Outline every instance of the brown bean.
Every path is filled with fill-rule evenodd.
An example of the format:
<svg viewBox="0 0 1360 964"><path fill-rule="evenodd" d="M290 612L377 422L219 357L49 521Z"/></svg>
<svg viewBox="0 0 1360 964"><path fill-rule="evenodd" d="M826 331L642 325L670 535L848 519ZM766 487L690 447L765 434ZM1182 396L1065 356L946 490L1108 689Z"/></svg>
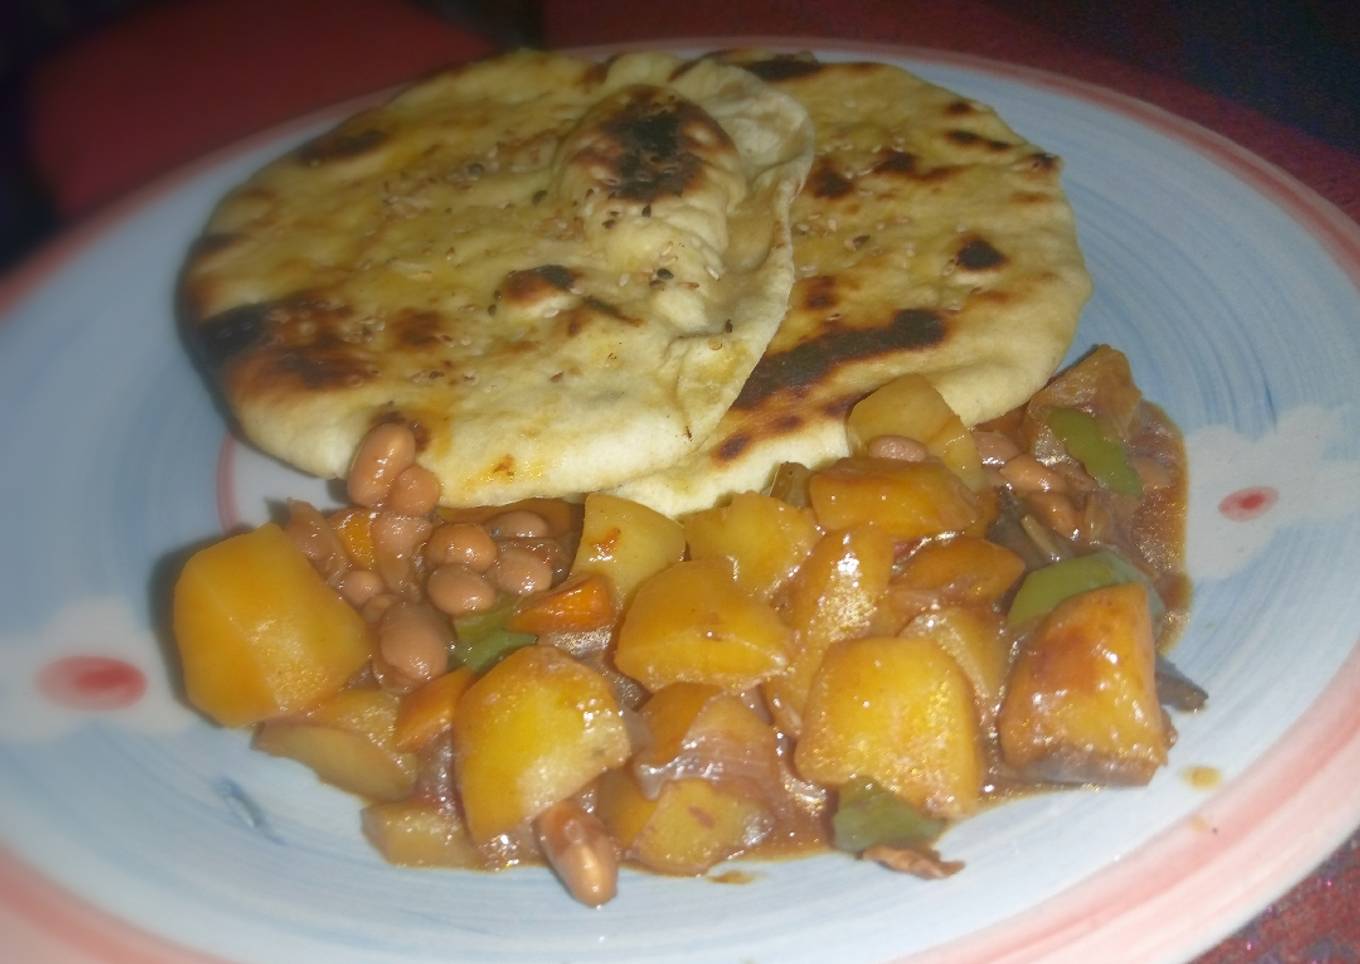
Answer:
<svg viewBox="0 0 1360 964"><path fill-rule="evenodd" d="M518 538L533 539L546 537L551 531L547 521L536 513L525 510L511 510L491 518L486 525L492 536L497 539Z"/></svg>
<svg viewBox="0 0 1360 964"><path fill-rule="evenodd" d="M398 597L389 593L380 593L368 599L359 612L366 622L373 624L378 623L389 609L399 601Z"/></svg>
<svg viewBox="0 0 1360 964"><path fill-rule="evenodd" d="M419 465L411 465L400 473L395 479L388 496L386 504L393 511L410 516L424 516L432 512L437 504L441 491L441 486L437 476L432 472Z"/></svg>
<svg viewBox="0 0 1360 964"><path fill-rule="evenodd" d="M613 840L600 820L573 801L567 800L552 805L535 820L535 831L544 855L572 896L588 906L599 906L614 898L617 889L618 857Z"/></svg>
<svg viewBox="0 0 1360 964"><path fill-rule="evenodd" d="M421 595L416 560L420 547L433 531L433 524L426 518L405 516L392 512L385 511L377 514L373 520L371 528L374 552L375 568L389 589L407 599L418 600Z"/></svg>
<svg viewBox="0 0 1360 964"><path fill-rule="evenodd" d="M984 465L1001 465L1020 454L1021 450L1015 442L1005 434L998 432L975 430L973 436L980 457Z"/></svg>
<svg viewBox="0 0 1360 964"><path fill-rule="evenodd" d="M498 549L502 552L511 548L522 548L536 555L551 567L553 584L565 577L570 569L572 558L562 543L554 539L508 539L500 542Z"/></svg>
<svg viewBox="0 0 1360 964"><path fill-rule="evenodd" d="M379 650L383 659L397 671L411 680L420 681L428 680L447 671L451 634L447 621L430 606L416 603L399 602L384 613L378 629Z"/></svg>
<svg viewBox="0 0 1360 964"><path fill-rule="evenodd" d="M349 558L339 537L324 517L314 506L304 501L290 499L287 503L289 513L285 531L296 547L306 556L325 579L335 585L350 567Z"/></svg>
<svg viewBox="0 0 1360 964"><path fill-rule="evenodd" d="M907 462L922 462L928 457L929 453L925 445L915 439L896 435L882 435L871 439L867 447L867 453L872 457Z"/></svg>
<svg viewBox="0 0 1360 964"><path fill-rule="evenodd" d="M524 595L550 588L554 571L549 563L529 549L517 546L509 546L502 550L496 565L490 572L498 588L517 595Z"/></svg>
<svg viewBox="0 0 1360 964"><path fill-rule="evenodd" d="M356 569L349 572L341 579L338 588L343 598L356 608L362 608L372 599L382 592L385 587L380 576L368 570Z"/></svg>
<svg viewBox="0 0 1360 964"><path fill-rule="evenodd" d="M483 577L462 566L454 564L440 567L431 574L427 582L426 591L431 602L449 616L458 616L487 609L495 602L497 593L495 588Z"/></svg>
<svg viewBox="0 0 1360 964"><path fill-rule="evenodd" d="M409 427L400 423L383 423L372 428L358 446L347 475L347 489L350 499L357 504L369 507L379 507L387 498L396 478L415 461L416 445L415 437Z"/></svg>
<svg viewBox="0 0 1360 964"><path fill-rule="evenodd" d="M439 526L435 529L426 545L426 560L433 567L452 564L462 565L476 572L485 572L496 560L498 552L496 543L482 526L469 523L453 523Z"/></svg>
<svg viewBox="0 0 1360 964"><path fill-rule="evenodd" d="M1018 493L1065 491L1067 486L1062 476L1045 466L1029 454L1022 453L1009 460L1000 469L1001 476Z"/></svg>

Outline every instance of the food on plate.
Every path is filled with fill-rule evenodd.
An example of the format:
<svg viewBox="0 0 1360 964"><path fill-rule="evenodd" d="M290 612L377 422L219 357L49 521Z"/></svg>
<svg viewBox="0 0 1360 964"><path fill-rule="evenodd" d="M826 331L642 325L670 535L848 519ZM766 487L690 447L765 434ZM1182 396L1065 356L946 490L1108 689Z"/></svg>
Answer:
<svg viewBox="0 0 1360 964"><path fill-rule="evenodd" d="M189 559L174 592L175 630L191 701L222 724L255 727L255 745L366 799L362 831L392 863L483 869L546 863L576 900L597 907L617 895L621 863L669 874L702 874L728 857L838 850L927 880L960 870L934 849L947 828L1012 794L1064 784L1143 785L1165 764L1176 732L1162 705L1194 710L1206 696L1161 657L1185 623L1190 588L1183 571L1186 460L1176 426L1139 392L1123 354L1101 345L1053 378L1089 288L1053 158L1012 133L990 110L889 67L737 52L690 62L632 54L595 66L557 55L518 54L439 76L276 162L225 201L185 273L192 328L251 438L318 473L343 475L350 505L326 510L292 499L283 520L210 546ZM807 115L817 124L817 160L788 213L811 156Z"/></svg>
<svg viewBox="0 0 1360 964"><path fill-rule="evenodd" d="M735 492L761 488L781 461L813 465L848 453L844 416L854 402L898 375L925 375L966 425L1000 415L1026 400L1050 377L1068 348L1090 288L1071 212L1059 182L1061 161L1011 130L992 109L891 66L877 63L821 63L810 55L774 55L756 50L720 54L723 61L739 63L805 106L817 130L816 160L791 212L798 275L785 320L723 420L697 451L660 471L622 484L615 492L673 515L706 507Z"/></svg>
<svg viewBox="0 0 1360 964"><path fill-rule="evenodd" d="M343 123L269 165L228 195L212 217L183 270L185 330L248 438L266 451L321 477L343 477L360 440L379 422L401 422L415 428L414 451L401 456L432 472L447 504L474 505L598 490L670 464L707 436L738 393L785 312L793 277L788 210L810 163L813 134L805 112L795 101L737 67L706 61L687 66L667 54L629 54L601 64L559 54L525 51L444 72Z"/></svg>
<svg viewBox="0 0 1360 964"><path fill-rule="evenodd" d="M850 409L846 458L781 474L768 492L748 492L677 521L611 494L592 494L583 506L543 499L475 509L427 508L408 516L396 480L374 463L357 461L349 484L376 497L360 516L374 532L400 532L406 541L363 536L353 507L324 514L303 502L290 503L290 519L205 549L191 560L175 592L179 643L186 667L212 653L216 673L229 682L272 671L272 690L291 695L271 709L213 713L229 723L257 724L256 747L309 765L322 779L366 798L363 832L394 863L490 869L546 862L576 898L593 907L615 896L620 862L667 874L701 874L728 857L835 849L930 879L960 870L933 849L946 828L1017 791L1066 784L1145 784L1165 761L1175 733L1161 703L1180 704L1185 685L1165 693L1160 655L1183 623L1189 588L1181 569L1185 458L1175 426L1138 393L1122 355L1100 346L1014 411L971 429L939 431L942 396L892 412L886 401L934 392L915 374L888 383ZM312 653L317 591L364 629L367 656L352 673L317 676ZM1102 457L1134 470L1139 490L1089 467L1090 447L1053 429L1054 411L1079 412L1099 427ZM218 561L229 551L247 568L303 572L286 583L295 593L233 581Z"/></svg>

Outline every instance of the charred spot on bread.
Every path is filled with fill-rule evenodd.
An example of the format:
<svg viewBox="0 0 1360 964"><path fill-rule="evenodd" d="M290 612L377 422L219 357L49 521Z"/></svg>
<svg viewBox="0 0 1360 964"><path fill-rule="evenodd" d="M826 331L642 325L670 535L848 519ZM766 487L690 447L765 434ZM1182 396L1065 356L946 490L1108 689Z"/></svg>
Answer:
<svg viewBox="0 0 1360 964"><path fill-rule="evenodd" d="M663 198L683 196L699 176L704 166L698 151L717 144L732 149L730 137L703 109L684 99L655 87L639 86L628 90L620 105L599 122L598 133L575 161L605 173L611 197L646 205Z"/></svg>
<svg viewBox="0 0 1360 964"><path fill-rule="evenodd" d="M718 461L729 461L739 456L751 443L751 437L745 433L739 433L728 437L718 446L715 452Z"/></svg>
<svg viewBox="0 0 1360 964"><path fill-rule="evenodd" d="M808 76L822 70L823 66L816 58L808 54L780 54L766 59L748 63L741 63L742 67L766 82L778 82Z"/></svg>
<svg viewBox="0 0 1360 964"><path fill-rule="evenodd" d="M361 130L353 131L338 129L325 133L307 142L297 149L296 156L299 162L309 167L313 167L332 162L354 159L373 150L387 140L387 134L373 127Z"/></svg>
<svg viewBox="0 0 1360 964"><path fill-rule="evenodd" d="M977 146L982 146L993 152L999 152L1007 150L1016 145L1007 142L983 136L971 131L960 129L953 129L945 132L945 137L953 144L964 147Z"/></svg>
<svg viewBox="0 0 1360 964"><path fill-rule="evenodd" d="M513 271L506 275L495 295L511 304L529 304L556 293L570 290L577 277L575 272L561 264L546 264L532 268Z"/></svg>
<svg viewBox="0 0 1360 964"><path fill-rule="evenodd" d="M802 303L805 308L815 310L833 307L837 302L837 281L835 275L818 275L804 280L799 286L802 297Z"/></svg>
<svg viewBox="0 0 1360 964"><path fill-rule="evenodd" d="M435 310L406 308L398 312L390 327L397 343L410 348L429 348L441 343L440 335L444 324L442 315Z"/></svg>
<svg viewBox="0 0 1360 964"><path fill-rule="evenodd" d="M847 362L863 360L899 351L913 351L934 347L944 340L947 333L944 320L938 312L927 308L905 308L897 311L885 325L865 328L838 327L829 330L786 351L767 354L760 359L733 404L734 409L752 409L776 393L805 391Z"/></svg>
<svg viewBox="0 0 1360 964"><path fill-rule="evenodd" d="M969 270L985 270L997 267L1005 263L1007 258L984 238L974 237L966 241L958 251L955 260L959 266Z"/></svg>
<svg viewBox="0 0 1360 964"><path fill-rule="evenodd" d="M274 307L273 301L241 305L225 310L188 327L190 339L197 355L206 366L213 369L221 368L233 358L261 343L267 336L267 317Z"/></svg>
<svg viewBox="0 0 1360 964"><path fill-rule="evenodd" d="M816 160L807 181L807 188L814 197L824 199L836 199L849 194L852 188L852 183L845 175L841 174L827 158L821 157Z"/></svg>

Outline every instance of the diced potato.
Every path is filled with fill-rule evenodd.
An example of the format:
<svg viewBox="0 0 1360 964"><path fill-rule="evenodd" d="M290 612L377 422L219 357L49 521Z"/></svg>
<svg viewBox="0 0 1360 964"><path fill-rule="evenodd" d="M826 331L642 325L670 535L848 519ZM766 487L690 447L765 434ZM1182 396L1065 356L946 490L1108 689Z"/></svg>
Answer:
<svg viewBox="0 0 1360 964"><path fill-rule="evenodd" d="M262 724L255 734L254 747L268 753L297 760L312 768L323 781L372 800L393 801L408 797L416 783L417 757L397 750L393 740L400 697L379 689L343 690L301 718L271 721Z"/></svg>
<svg viewBox="0 0 1360 964"><path fill-rule="evenodd" d="M855 405L847 419L847 426L852 452L864 455L870 441L879 436L901 436L916 440L954 472L971 490L982 490L987 484L973 435L932 384L921 374L907 374L888 382Z"/></svg>
<svg viewBox="0 0 1360 964"><path fill-rule="evenodd" d="M430 801L412 799L371 805L362 812L362 828L365 835L386 860L397 865L461 868L479 868L484 864L456 811L449 807L441 807Z"/></svg>
<svg viewBox="0 0 1360 964"><path fill-rule="evenodd" d="M1031 779L1061 782L1123 784L1144 784L1165 761L1170 738L1156 693L1154 643L1146 587L1138 582L1091 590L1061 602L1025 641L1013 666L998 721L1000 742L1006 762Z"/></svg>
<svg viewBox="0 0 1360 964"><path fill-rule="evenodd" d="M801 737L795 752L795 763L803 778L836 787L856 777L868 778L931 815L952 819L968 815L978 804L984 773L978 718L971 685L955 660L931 641L919 638L870 637L838 643L827 652L809 695Z"/></svg>
<svg viewBox="0 0 1360 964"><path fill-rule="evenodd" d="M180 654L188 698L193 705L223 725L239 726L300 712L337 693L372 654L369 630L362 618L327 585L277 525L269 524L199 550L186 564L175 586L173 605L174 634Z"/></svg>
<svg viewBox="0 0 1360 964"><path fill-rule="evenodd" d="M327 519L338 536L352 562L358 567L371 570L377 566L372 534L372 520L378 514L376 510L355 506L334 513Z"/></svg>
<svg viewBox="0 0 1360 964"><path fill-rule="evenodd" d="M682 875L701 874L718 862L756 845L768 834L773 824L770 814L758 800L700 779L684 779L667 783L656 801L647 800L628 771L613 771L600 780L596 811L614 838L635 860L658 872Z"/></svg>
<svg viewBox="0 0 1360 964"><path fill-rule="evenodd" d="M578 792L605 770L623 765L631 749L621 713L607 681L598 673L555 648L539 645L515 650L474 683L459 700L453 723L458 783L468 827L475 842L481 843L531 820L549 806Z"/></svg>
<svg viewBox="0 0 1360 964"><path fill-rule="evenodd" d="M653 795L669 780L700 775L714 783L737 785L769 802L783 795L774 729L740 697L710 686L682 683L664 688L641 707L640 714L649 731L650 743L632 759L632 769L645 793Z"/></svg>
<svg viewBox="0 0 1360 964"><path fill-rule="evenodd" d="M901 634L905 638L921 638L933 642L954 658L971 683L983 726L990 726L998 711L1009 668L1010 642L1003 631L1001 617L990 611L959 607L949 607L921 615L907 626Z"/></svg>
<svg viewBox="0 0 1360 964"><path fill-rule="evenodd" d="M787 666L790 631L770 606L745 594L733 581L729 566L722 560L709 559L676 563L640 585L620 628L614 658L616 667L654 692L675 682L705 683L738 693L782 671Z"/></svg>
<svg viewBox="0 0 1360 964"><path fill-rule="evenodd" d="M968 530L980 517L977 498L944 464L934 460L916 463L867 458L846 458L813 474L809 482L810 500L819 522L827 529L832 530L873 523L903 541Z"/></svg>
<svg viewBox="0 0 1360 964"><path fill-rule="evenodd" d="M470 668L464 667L437 677L402 697L396 718L393 742L396 748L403 751L414 751L451 728L457 701L474 680L475 674Z"/></svg>
<svg viewBox="0 0 1360 964"><path fill-rule="evenodd" d="M924 545L909 558L901 572L893 581L893 588L935 595L944 602L982 606L991 606L1010 590L1024 573L1025 563L1018 554L1002 546L974 536L960 536L945 542L935 542Z"/></svg>
<svg viewBox="0 0 1360 964"><path fill-rule="evenodd" d="M801 568L790 590L787 616L795 632L794 652L787 672L764 685L768 704L783 728L795 735L801 730L801 714L815 674L828 647L838 640L866 634L889 581L893 562L893 540L886 532L870 524L823 535Z"/></svg>
<svg viewBox="0 0 1360 964"><path fill-rule="evenodd" d="M685 536L681 524L639 503L602 493L592 493L586 497L581 539L571 570L572 575L598 573L608 577L620 604L627 605L639 583L685 556Z"/></svg>
<svg viewBox="0 0 1360 964"><path fill-rule="evenodd" d="M571 577L565 582L544 592L523 599L505 623L508 630L538 635L566 632L583 632L612 625L618 615L611 582L601 574L591 573Z"/></svg>
<svg viewBox="0 0 1360 964"><path fill-rule="evenodd" d="M746 592L763 600L769 600L777 589L790 578L811 550L818 537L816 522L809 510L795 507L778 499L752 492L734 495L728 504L690 515L683 522L691 559L724 558L731 561L737 584Z"/></svg>

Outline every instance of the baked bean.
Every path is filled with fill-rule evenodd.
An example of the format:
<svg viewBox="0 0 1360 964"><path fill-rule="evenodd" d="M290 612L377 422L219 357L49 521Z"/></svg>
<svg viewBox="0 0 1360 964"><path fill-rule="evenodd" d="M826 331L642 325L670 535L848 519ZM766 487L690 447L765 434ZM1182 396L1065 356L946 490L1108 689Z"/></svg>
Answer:
<svg viewBox="0 0 1360 964"><path fill-rule="evenodd" d="M419 687L420 682L409 678L385 660L380 651L372 654L369 664L369 670L380 688L385 691L401 695L408 693Z"/></svg>
<svg viewBox="0 0 1360 964"><path fill-rule="evenodd" d="M375 516L371 528L374 552L375 567L388 589L408 599L419 600L421 593L416 566L417 551L433 531L433 525L427 518L406 516L384 510Z"/></svg>
<svg viewBox="0 0 1360 964"><path fill-rule="evenodd" d="M369 570L357 569L349 572L341 579L338 587L342 597L354 607L361 608L385 589L382 578Z"/></svg>
<svg viewBox="0 0 1360 964"><path fill-rule="evenodd" d="M487 609L496 601L496 589L483 577L462 566L454 564L440 567L431 574L427 582L426 591L431 602L449 616L458 616Z"/></svg>
<svg viewBox="0 0 1360 964"><path fill-rule="evenodd" d="M550 588L554 572L552 566L535 552L521 546L510 546L503 549L495 566L490 572L497 586L504 591L519 595L524 595Z"/></svg>
<svg viewBox="0 0 1360 964"><path fill-rule="evenodd" d="M1048 528L1070 540L1076 538L1081 522L1081 517L1070 499L1065 495L1055 492L1038 492L1027 497L1026 502Z"/></svg>
<svg viewBox="0 0 1360 964"><path fill-rule="evenodd" d="M409 516L424 516L432 512L438 503L441 487L439 480L432 472L419 465L411 465L400 473L394 480L386 502L387 506L394 511Z"/></svg>
<svg viewBox="0 0 1360 964"><path fill-rule="evenodd" d="M434 530L425 548L427 562L434 567L452 564L462 565L476 572L485 572L496 560L498 552L496 543L482 526L469 523L454 523L440 526Z"/></svg>
<svg viewBox="0 0 1360 964"><path fill-rule="evenodd" d="M289 499L287 505L289 515L285 530L293 544L312 562L314 566L327 581L336 584L350 567L349 558L339 537L321 513L308 502Z"/></svg>
<svg viewBox="0 0 1360 964"><path fill-rule="evenodd" d="M360 611L361 616L370 624L375 624L379 622L387 611L398 601L398 597L389 593L379 593L365 602Z"/></svg>
<svg viewBox="0 0 1360 964"><path fill-rule="evenodd" d="M545 538L551 531L546 519L536 513L525 510L512 510L493 517L487 523L487 527L493 537L497 539L518 538L527 539Z"/></svg>
<svg viewBox="0 0 1360 964"><path fill-rule="evenodd" d="M1045 466L1029 454L1022 453L1010 459L1000 469L1001 476L1018 493L1025 494L1033 492L1066 491L1066 484L1062 476Z"/></svg>
<svg viewBox="0 0 1360 964"><path fill-rule="evenodd" d="M909 437L893 435L882 435L871 439L867 447L867 453L872 457L907 462L922 462L930 455L925 445L918 441Z"/></svg>
<svg viewBox="0 0 1360 964"><path fill-rule="evenodd" d="M383 659L397 671L411 680L426 681L447 671L451 634L447 621L429 605L399 601L384 613L378 629L379 651Z"/></svg>
<svg viewBox="0 0 1360 964"><path fill-rule="evenodd" d="M396 478L415 461L416 446L415 437L409 427L400 423L383 423L372 428L361 442L352 461L347 477L347 489L350 499L357 504L369 507L379 507L387 498Z"/></svg>
<svg viewBox="0 0 1360 964"><path fill-rule="evenodd" d="M980 458L984 465L1001 465L1020 454L1021 450L1014 441L1004 434L999 432L981 431L974 431L973 436Z"/></svg>
<svg viewBox="0 0 1360 964"><path fill-rule="evenodd" d="M508 539L500 542L498 550L502 552L510 548L521 548L533 553L549 565L552 570L552 582L555 583L566 576L573 560L563 545L555 539Z"/></svg>
<svg viewBox="0 0 1360 964"><path fill-rule="evenodd" d="M618 857L613 841L601 821L574 801L566 800L551 806L535 820L535 831L544 855L572 896L588 906L599 906L614 898L617 889Z"/></svg>

